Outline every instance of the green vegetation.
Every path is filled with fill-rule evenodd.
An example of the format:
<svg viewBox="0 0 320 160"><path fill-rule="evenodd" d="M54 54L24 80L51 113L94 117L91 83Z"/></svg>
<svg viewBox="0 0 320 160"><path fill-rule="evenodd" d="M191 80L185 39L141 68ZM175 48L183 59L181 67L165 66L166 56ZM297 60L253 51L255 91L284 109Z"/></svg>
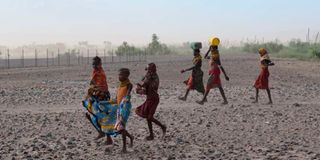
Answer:
<svg viewBox="0 0 320 160"><path fill-rule="evenodd" d="M221 48L220 50L224 53L257 53L258 49L262 47L268 49L269 53L277 57L288 58L309 59L313 58L320 59L320 43L314 42L304 42L298 39L293 39L286 44L280 43L277 41L263 43L255 42L249 42L243 43L239 46L234 46L226 48Z"/></svg>

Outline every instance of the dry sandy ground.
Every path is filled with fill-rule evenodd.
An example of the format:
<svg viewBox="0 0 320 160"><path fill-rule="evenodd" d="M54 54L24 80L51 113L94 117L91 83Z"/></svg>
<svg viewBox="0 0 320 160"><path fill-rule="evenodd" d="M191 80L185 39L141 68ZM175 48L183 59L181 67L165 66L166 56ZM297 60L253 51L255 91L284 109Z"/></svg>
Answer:
<svg viewBox="0 0 320 160"><path fill-rule="evenodd" d="M160 89L161 101L155 116L169 128L164 140L160 139L160 127L154 126L157 137L152 141L145 141L144 137L148 134L146 121L132 113L128 122L128 131L135 136L134 147L126 154L121 154L122 141L121 136L115 137L113 146L105 146L105 139L95 141L96 132L84 116L85 110L81 105L81 101L85 94L91 70L90 66L55 68L37 68L0 70L0 159L127 159L320 159L320 63L286 59L273 59L276 65L270 68L270 83L272 96L274 101L274 105L265 105L267 98L265 91L260 92L261 100L258 104L252 104L255 92L252 85L259 72L257 55L222 55L222 62L231 79L228 83L223 79L223 83L229 104L222 106L222 99L217 89L213 90L208 98L209 102L203 106L196 104L195 100L201 99L201 95L192 91L186 102L179 101L177 97L185 93L185 85L181 82L187 78L189 74L179 74L180 70L190 66L190 57L178 57L161 61L157 57L157 62L161 84ZM113 96L117 82L117 70L121 67L128 67L132 70L131 81L136 84L144 74L145 64L132 64L109 64L103 67L107 73L109 85ZM132 101L135 108L143 102L144 97L133 93ZM204 62L203 69L207 73L207 62Z"/></svg>

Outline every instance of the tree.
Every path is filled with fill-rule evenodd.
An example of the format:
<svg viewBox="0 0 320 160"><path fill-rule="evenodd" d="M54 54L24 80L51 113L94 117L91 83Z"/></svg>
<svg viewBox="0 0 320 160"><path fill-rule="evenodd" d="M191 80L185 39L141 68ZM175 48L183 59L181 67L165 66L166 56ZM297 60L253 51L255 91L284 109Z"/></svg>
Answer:
<svg viewBox="0 0 320 160"><path fill-rule="evenodd" d="M127 54L134 55L136 55L142 52L142 50L133 46L130 46L125 40L122 44L122 45L119 46L115 52L116 55L119 56L123 56Z"/></svg>
<svg viewBox="0 0 320 160"><path fill-rule="evenodd" d="M148 44L147 50L149 54L156 55L170 54L171 52L167 46L168 45L162 44L159 42L159 38L156 34L152 34L152 39L151 43Z"/></svg>

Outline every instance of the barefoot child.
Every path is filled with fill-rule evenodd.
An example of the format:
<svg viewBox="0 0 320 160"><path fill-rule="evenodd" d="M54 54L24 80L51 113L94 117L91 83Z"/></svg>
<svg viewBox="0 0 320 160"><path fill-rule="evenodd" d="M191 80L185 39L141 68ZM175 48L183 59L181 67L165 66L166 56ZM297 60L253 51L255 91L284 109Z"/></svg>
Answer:
<svg viewBox="0 0 320 160"><path fill-rule="evenodd" d="M121 68L119 71L119 79L120 83L117 89L117 94L116 99L108 101L104 101L98 102L92 96L91 99L83 101L83 104L88 110L91 115L87 113L87 117L90 121L95 127L98 131L98 132L102 134L101 139L105 135L107 135L107 144L112 144L111 134L112 135L122 134L123 142L123 147L122 151L126 153L126 137L130 137L130 147L132 147L134 137L128 133L129 132L125 129L127 120L128 120L131 111L130 94L132 89L132 85L128 77L129 77L130 73L129 69L125 68Z"/></svg>
<svg viewBox="0 0 320 160"><path fill-rule="evenodd" d="M142 84L137 83L137 93L140 94L145 94L147 97L146 101L140 106L136 108L136 114L143 118L147 119L148 126L150 135L146 137L146 140L152 140L154 139L154 135L152 125L152 123L154 123L159 126L160 126L163 132L163 138L164 138L166 131L166 126L162 124L157 120L154 118L154 114L159 103L159 96L158 92L159 82L159 78L156 71L156 66L154 63L150 63L146 69L148 71L143 79Z"/></svg>
<svg viewBox="0 0 320 160"><path fill-rule="evenodd" d="M134 146L133 145L133 136L129 134L127 130L125 129L126 123L128 119L130 113L131 107L126 109L124 105L126 102L130 101L132 86L133 86L129 80L130 70L126 68L121 68L119 71L119 79L120 83L117 90L116 102L119 106L119 108L117 111L117 118L115 126L115 128L118 132L122 134L123 142L123 152L126 152L126 137L129 137L130 139L130 147Z"/></svg>
<svg viewBox="0 0 320 160"><path fill-rule="evenodd" d="M256 80L254 86L256 89L256 98L254 102L255 103L259 102L258 101L259 91L259 89L266 89L268 95L269 101L268 105L269 104L273 104L272 103L271 95L269 87L268 82L269 73L268 66L270 66L274 65L274 63L270 61L267 50L265 48L261 48L259 49L260 59L260 66L261 70L259 75Z"/></svg>
<svg viewBox="0 0 320 160"><path fill-rule="evenodd" d="M215 88L219 88L219 90L222 96L224 101L222 104L227 104L228 102L225 95L224 91L221 84L220 75L220 68L223 73L225 77L226 80L229 81L229 78L226 73L224 69L221 64L219 52L218 47L220 40L217 38L210 38L209 40L210 46L205 56L206 59L210 59L209 64L209 77L206 88L204 96L202 100L196 102L202 105L203 105L206 100L208 94L211 89ZM208 55L210 51L212 55L208 56Z"/></svg>
<svg viewBox="0 0 320 160"><path fill-rule="evenodd" d="M203 71L201 70L202 62L202 58L200 53L200 49L201 47L196 47L198 48L194 48L193 51L194 57L192 61L193 65L191 68L185 69L180 72L182 73L192 70L192 72L188 79L184 83L188 86L184 97L179 97L179 99L184 101L186 100L189 93L189 91L194 89L203 94L205 93L205 91L203 83ZM201 46L201 43L197 43L200 45Z"/></svg>

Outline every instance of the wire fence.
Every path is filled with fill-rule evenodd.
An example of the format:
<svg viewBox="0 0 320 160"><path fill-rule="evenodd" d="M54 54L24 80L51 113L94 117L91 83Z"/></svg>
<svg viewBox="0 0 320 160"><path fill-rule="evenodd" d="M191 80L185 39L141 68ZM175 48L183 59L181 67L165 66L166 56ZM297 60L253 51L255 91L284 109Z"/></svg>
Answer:
<svg viewBox="0 0 320 160"><path fill-rule="evenodd" d="M135 62L143 62L147 61L147 52L145 51L138 53L133 54L129 52L127 53L122 53L121 56L114 53L114 51L98 50L99 49L94 50L86 49L88 50L72 49L66 49L62 50L58 49L54 51L48 49L44 50L40 50L34 49L31 53L29 50L27 54L23 48L20 52L15 51L11 51L10 49L0 50L0 69L18 68L39 67L65 66L86 65L91 64L92 58L98 55L102 60L102 64L111 63L122 63L122 62L126 63Z"/></svg>

